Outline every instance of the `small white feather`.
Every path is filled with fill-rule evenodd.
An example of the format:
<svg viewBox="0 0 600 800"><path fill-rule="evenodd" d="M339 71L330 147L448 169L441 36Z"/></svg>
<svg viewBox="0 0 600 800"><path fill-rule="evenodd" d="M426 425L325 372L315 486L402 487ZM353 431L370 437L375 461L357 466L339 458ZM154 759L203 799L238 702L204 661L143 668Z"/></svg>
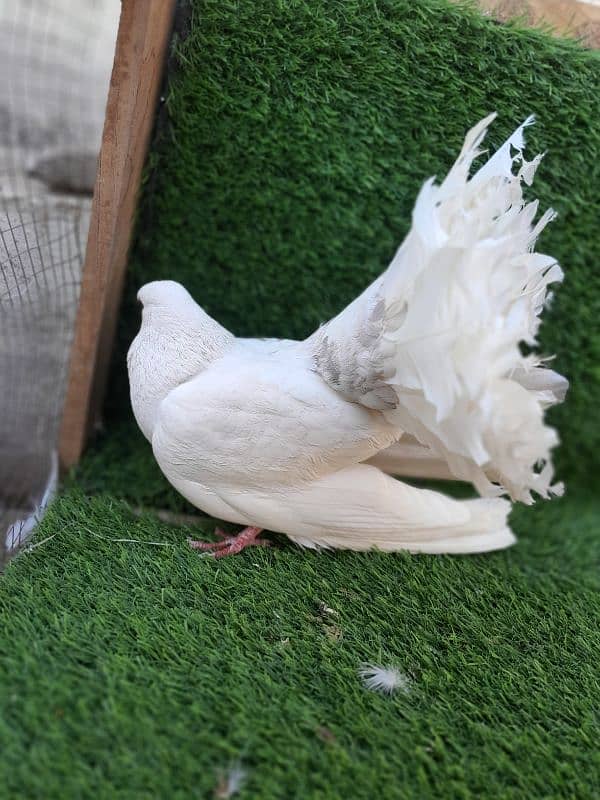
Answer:
<svg viewBox="0 0 600 800"><path fill-rule="evenodd" d="M390 695L397 691L401 691L408 694L410 690L410 679L404 674L394 667L385 667L373 664L363 664L358 672L363 684L368 690Z"/></svg>
<svg viewBox="0 0 600 800"><path fill-rule="evenodd" d="M230 767L226 773L221 775L219 783L215 791L215 797L225 799L230 798L239 793L245 783L247 776L247 772L238 761Z"/></svg>

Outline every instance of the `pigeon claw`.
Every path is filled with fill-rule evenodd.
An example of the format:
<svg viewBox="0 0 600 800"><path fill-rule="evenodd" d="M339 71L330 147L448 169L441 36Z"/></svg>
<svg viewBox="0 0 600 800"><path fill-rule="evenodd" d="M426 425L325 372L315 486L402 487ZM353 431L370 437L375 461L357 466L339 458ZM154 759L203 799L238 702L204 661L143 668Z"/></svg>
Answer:
<svg viewBox="0 0 600 800"><path fill-rule="evenodd" d="M221 558L230 555L235 555L248 547L257 546L271 546L269 540L257 538L262 531L262 528L250 526L243 529L240 533L235 536L230 536L224 532L219 528L215 528L215 534L220 540L216 542L207 542L200 540L196 540L188 539L188 543L191 548L197 550L208 551L214 558Z"/></svg>

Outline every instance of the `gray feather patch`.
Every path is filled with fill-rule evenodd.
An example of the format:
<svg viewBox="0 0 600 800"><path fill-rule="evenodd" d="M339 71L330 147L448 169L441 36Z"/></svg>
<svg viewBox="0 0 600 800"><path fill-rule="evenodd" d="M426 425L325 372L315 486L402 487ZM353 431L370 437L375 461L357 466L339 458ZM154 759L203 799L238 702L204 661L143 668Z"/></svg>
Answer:
<svg viewBox="0 0 600 800"><path fill-rule="evenodd" d="M379 298L362 325L358 325L351 339L339 342L328 335L328 325L323 326L319 333L314 352L314 359L316 370L331 388L343 395L346 399L376 410L388 410L398 407L398 398L393 388L386 380L380 347L385 315L385 302Z"/></svg>

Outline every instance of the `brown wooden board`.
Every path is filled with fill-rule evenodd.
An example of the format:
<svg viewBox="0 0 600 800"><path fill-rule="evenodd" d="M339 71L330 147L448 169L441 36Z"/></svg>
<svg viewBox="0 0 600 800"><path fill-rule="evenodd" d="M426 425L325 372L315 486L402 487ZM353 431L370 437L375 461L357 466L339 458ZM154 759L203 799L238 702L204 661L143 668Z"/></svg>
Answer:
<svg viewBox="0 0 600 800"><path fill-rule="evenodd" d="M591 47L600 47L600 3L595 0L478 0L480 6L500 20L508 20L518 18L523 22L534 26L545 25L549 26L559 35L567 35L576 37L581 39L584 45Z"/></svg>
<svg viewBox="0 0 600 800"><path fill-rule="evenodd" d="M170 39L176 0L123 0L97 173L71 360L59 445L61 464L66 469L79 461L88 434L97 417L103 398L132 233L135 209L144 163L153 126L165 59Z"/></svg>

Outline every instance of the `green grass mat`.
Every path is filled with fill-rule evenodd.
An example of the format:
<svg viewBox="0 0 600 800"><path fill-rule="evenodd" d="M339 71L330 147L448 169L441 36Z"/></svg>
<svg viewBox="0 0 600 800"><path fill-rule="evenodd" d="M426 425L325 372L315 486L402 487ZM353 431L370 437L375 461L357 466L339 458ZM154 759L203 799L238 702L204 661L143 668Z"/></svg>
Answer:
<svg viewBox="0 0 600 800"><path fill-rule="evenodd" d="M208 311L238 334L302 337L345 305L386 266L409 225L412 206L421 183L432 174L442 175L456 157L466 130L493 109L500 114L488 141L493 149L531 112L538 116L538 125L527 130L530 154L548 151L534 184L543 208L552 204L560 214L541 239L540 248L557 256L568 278L558 291L541 336L545 353L557 353L557 365L573 382L567 405L553 415L564 439L559 459L563 478L587 480L597 461L600 439L595 410L600 406L600 270L598 266L600 203L600 54L537 32L499 25L475 12L438 0L257 0L251 3L192 0L187 38L175 45L160 133L151 154L128 295L151 278L172 278L182 281ZM120 361L140 315L129 301L124 309ZM128 415L126 390L111 391L110 403Z"/></svg>
<svg viewBox="0 0 600 800"><path fill-rule="evenodd" d="M220 562L200 557L185 546L189 530L170 528L148 516L136 520L124 505L105 495L88 501L75 490L54 504L36 538L54 537L11 564L0 583L0 795L4 798L82 799L211 798L218 782L217 771L239 759L249 772L242 798L359 799L385 798L594 798L600 785L599 726L600 501L587 493L515 512L512 522L522 538L516 548L501 554L459 558L398 555L302 552L280 538L281 549L255 550ZM356 673L362 661L394 665L412 678L410 692L389 699L363 690ZM121 537L168 544L117 543ZM321 611L322 602L336 613Z"/></svg>
<svg viewBox="0 0 600 800"><path fill-rule="evenodd" d="M441 0L257 0L253 3L192 1L188 37L174 46L167 99L148 170L109 401L107 430L42 524L33 549L10 564L0 583L0 800L163 800L213 797L221 769L240 759L249 774L241 799L370 800L600 798L599 716L600 500L584 487L597 476L600 396L600 273L597 267L600 208L600 56L542 34L502 25ZM254 550L220 562L198 557L184 543L189 531L160 524L150 513L137 519L126 504L187 510L152 462L149 446L131 426L122 356L138 320L132 291L148 279L170 277L184 282L208 310L238 334L303 336L350 300L385 266L409 224L411 206L423 178L448 169L468 127L493 108L501 114L489 141L492 148L532 111L540 122L527 132L531 151L548 150L535 187L543 202L561 213L540 244L559 258L568 272L543 329L543 344L574 384L567 404L554 415L563 439L559 462L569 490L565 499L515 509L511 521L521 540L510 552L466 558L303 552L276 536L280 548ZM363 690L356 672L363 661L394 665L411 677L411 691L388 699Z"/></svg>

